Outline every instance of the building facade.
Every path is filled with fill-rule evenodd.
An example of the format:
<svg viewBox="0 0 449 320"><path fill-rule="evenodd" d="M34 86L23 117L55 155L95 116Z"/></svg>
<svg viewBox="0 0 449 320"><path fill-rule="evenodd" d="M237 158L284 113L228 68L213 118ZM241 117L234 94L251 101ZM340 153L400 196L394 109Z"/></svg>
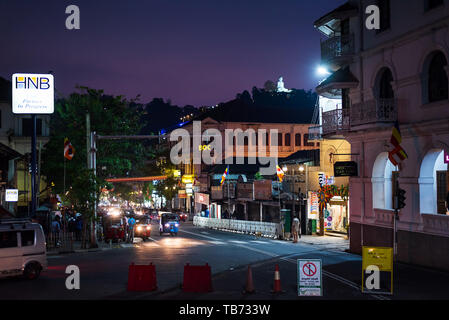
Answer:
<svg viewBox="0 0 449 320"><path fill-rule="evenodd" d="M447 160L444 153L449 151L449 102L448 98L449 58L449 2L445 0L413 0L407 1L369 0L363 1L351 1L319 19L314 25L328 38L322 41L322 54L345 63L334 71L318 88L330 91L338 89L342 91L342 108L328 111L322 114L329 125L323 124L323 135L342 135L351 145L352 160L358 163L359 177L350 177L350 250L360 254L362 246L393 246L393 195L397 180L401 189L406 190L406 206L400 210L397 226L397 257L399 261L449 270L449 217L445 203L448 192ZM389 159L388 154L393 148L390 142L393 126L397 121L402 137L401 146L409 156L396 167ZM380 8L380 30L368 30L365 25L365 7L375 4Z"/></svg>

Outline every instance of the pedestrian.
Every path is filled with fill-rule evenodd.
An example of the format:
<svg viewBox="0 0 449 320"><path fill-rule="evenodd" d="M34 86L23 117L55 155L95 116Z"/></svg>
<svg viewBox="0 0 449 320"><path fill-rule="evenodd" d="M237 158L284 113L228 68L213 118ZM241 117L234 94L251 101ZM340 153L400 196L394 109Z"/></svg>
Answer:
<svg viewBox="0 0 449 320"><path fill-rule="evenodd" d="M81 241L81 235L83 226L83 222L80 214L78 213L77 213L75 229L76 239L77 241Z"/></svg>
<svg viewBox="0 0 449 320"><path fill-rule="evenodd" d="M129 243L133 243L134 239L134 229L136 222L135 218L132 215L128 220L128 241Z"/></svg>
<svg viewBox="0 0 449 320"><path fill-rule="evenodd" d="M54 243L55 247L59 246L59 234L61 229L60 218L59 216L56 216L52 223L52 232L54 239Z"/></svg>
<svg viewBox="0 0 449 320"><path fill-rule="evenodd" d="M298 218L296 216L293 220L292 228L293 238L293 243L297 243L298 241L298 237L300 222Z"/></svg>

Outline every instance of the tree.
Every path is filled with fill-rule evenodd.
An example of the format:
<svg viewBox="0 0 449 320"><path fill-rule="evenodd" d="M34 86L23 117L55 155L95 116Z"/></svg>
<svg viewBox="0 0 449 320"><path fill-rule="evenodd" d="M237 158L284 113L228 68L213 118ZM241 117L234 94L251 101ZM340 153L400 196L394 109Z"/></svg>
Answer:
<svg viewBox="0 0 449 320"><path fill-rule="evenodd" d="M88 220L92 218L91 208L93 204L92 195L97 195L106 178L132 175L131 174L143 165L147 150L140 141L130 140L101 140L97 146L97 177L93 180L93 173L90 177L85 171L87 166L86 127L86 113L90 114L91 131L95 131L100 135L131 135L138 134L141 128L140 119L143 110L136 103L132 104L121 96L105 96L102 90L96 90L85 87L79 87L80 92L72 93L69 97L60 99L55 103L55 111L50 120L50 137L42 152L42 174L47 177L47 181L54 184L53 193L62 194L69 190L67 199L69 204L77 208L82 215L86 225ZM76 151L72 160L66 160L63 156L63 146L66 136ZM95 193L90 186L91 181L95 186Z"/></svg>

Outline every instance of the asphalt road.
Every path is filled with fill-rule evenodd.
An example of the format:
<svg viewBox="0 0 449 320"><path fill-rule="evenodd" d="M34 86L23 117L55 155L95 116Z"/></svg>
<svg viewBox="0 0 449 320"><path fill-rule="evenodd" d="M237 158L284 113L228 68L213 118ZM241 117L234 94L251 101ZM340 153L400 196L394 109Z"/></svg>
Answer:
<svg viewBox="0 0 449 320"><path fill-rule="evenodd" d="M322 259L323 267L323 297L310 299L449 299L449 274L442 272L398 264L395 268L394 288L396 293L392 296L364 294L360 292L361 276L361 257L344 252L331 250L316 245L288 242L195 227L190 222L182 223L177 237L166 235L160 236L156 225L153 225L152 240L144 242L137 238L136 243L123 248L116 248L95 252L75 253L48 257L49 270L41 275L39 279L32 281L14 278L0 280L0 300L19 299L219 299L241 299L245 300L260 299L277 300L306 299L297 295L297 258ZM186 263L197 265L210 264L213 275L213 293L184 293L180 288L183 278L183 270ZM136 265L153 263L156 267L158 290L154 292L126 292L128 268L133 261ZM81 288L77 290L67 290L65 286L66 277L65 270L68 265L77 265L80 270ZM255 294L243 294L248 263L252 265ZM280 294L271 294L276 263L280 268L281 285L284 292Z"/></svg>

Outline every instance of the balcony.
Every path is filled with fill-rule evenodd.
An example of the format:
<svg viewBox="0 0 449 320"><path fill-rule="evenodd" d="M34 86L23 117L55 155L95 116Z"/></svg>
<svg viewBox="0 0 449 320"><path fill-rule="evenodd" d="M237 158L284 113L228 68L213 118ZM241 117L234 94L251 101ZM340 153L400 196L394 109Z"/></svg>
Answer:
<svg viewBox="0 0 449 320"><path fill-rule="evenodd" d="M315 140L322 140L322 126L314 126L308 128L308 139L312 141Z"/></svg>
<svg viewBox="0 0 449 320"><path fill-rule="evenodd" d="M334 36L321 42L321 59L322 61L332 65L333 68L336 69L344 62L346 62L351 59L354 54L354 34L348 34L350 35Z"/></svg>
<svg viewBox="0 0 449 320"><path fill-rule="evenodd" d="M395 122L397 119L397 104L398 104L396 99L377 99L375 100L371 100L361 103L354 104L351 106L350 123L351 127L369 124L373 123L386 122Z"/></svg>
<svg viewBox="0 0 449 320"><path fill-rule="evenodd" d="M348 131L350 127L349 116L349 109L336 109L322 113L322 134L325 135L334 135L332 134L338 135L345 131Z"/></svg>

